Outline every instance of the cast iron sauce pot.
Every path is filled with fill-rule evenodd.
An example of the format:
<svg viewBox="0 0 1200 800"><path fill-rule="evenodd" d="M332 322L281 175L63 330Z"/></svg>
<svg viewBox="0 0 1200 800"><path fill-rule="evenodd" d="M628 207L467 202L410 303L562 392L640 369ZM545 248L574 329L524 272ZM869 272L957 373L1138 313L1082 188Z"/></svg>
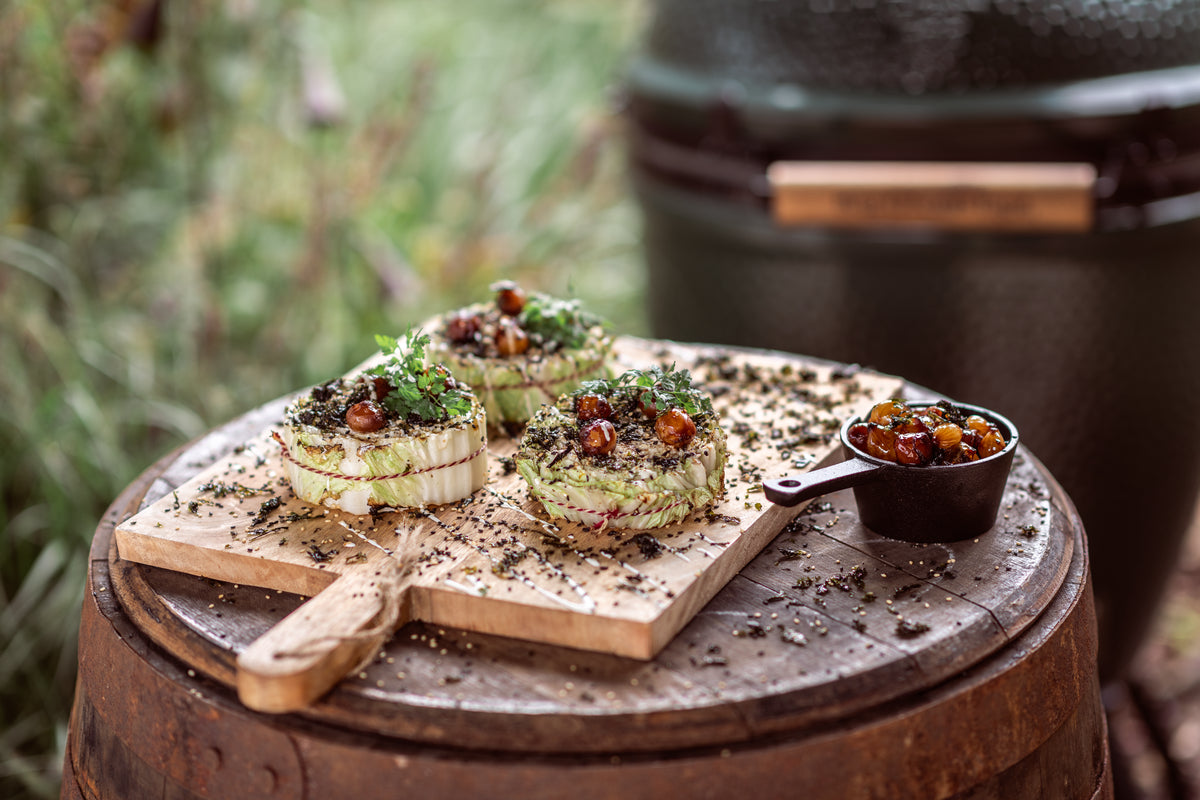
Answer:
<svg viewBox="0 0 1200 800"><path fill-rule="evenodd" d="M978 414L999 427L1006 442L1004 449L986 458L952 465L904 466L879 459L855 449L848 440L848 429L861 418L846 419L839 432L846 461L799 476L763 481L764 493L769 500L782 506L792 506L818 496L852 486L861 522L874 532L894 539L918 543L947 542L970 538L988 531L994 524L1004 492L1018 440L1018 431L1009 420L987 409L960 403L953 403L966 414ZM927 407L929 403L909 403L913 409Z"/></svg>

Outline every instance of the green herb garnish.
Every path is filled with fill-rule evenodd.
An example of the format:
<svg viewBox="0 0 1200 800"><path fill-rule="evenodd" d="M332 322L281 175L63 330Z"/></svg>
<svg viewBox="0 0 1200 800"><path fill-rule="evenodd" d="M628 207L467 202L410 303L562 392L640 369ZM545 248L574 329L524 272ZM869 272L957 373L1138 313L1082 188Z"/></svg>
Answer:
<svg viewBox="0 0 1200 800"><path fill-rule="evenodd" d="M579 348L585 344L590 329L602 323L598 316L581 310L579 300L562 300L538 293L530 296L518 319L520 325L530 334L540 337L544 343L554 343L563 348Z"/></svg>
<svg viewBox="0 0 1200 800"><path fill-rule="evenodd" d="M409 420L417 419L428 422L444 421L452 417L468 414L472 408L471 393L466 387L457 383L444 366L425 364L425 349L431 340L428 336L409 329L403 342L385 335L376 335L376 342L388 359L384 363L369 370L367 374L383 377L392 388L381 401L386 408Z"/></svg>
<svg viewBox="0 0 1200 800"><path fill-rule="evenodd" d="M572 394L577 395L592 393L608 396L624 395L633 397L646 406L652 405L660 413L672 407L679 407L693 417L713 413L712 401L694 386L688 369L675 370L675 364L665 367L655 366L645 370L632 369L615 378L586 381Z"/></svg>

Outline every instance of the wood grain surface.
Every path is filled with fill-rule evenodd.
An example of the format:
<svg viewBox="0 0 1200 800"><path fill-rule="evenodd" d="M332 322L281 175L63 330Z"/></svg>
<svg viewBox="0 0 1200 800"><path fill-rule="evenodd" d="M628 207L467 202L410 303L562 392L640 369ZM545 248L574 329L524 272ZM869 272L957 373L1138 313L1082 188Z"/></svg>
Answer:
<svg viewBox="0 0 1200 800"><path fill-rule="evenodd" d="M438 745L530 752L638 752L751 740L779 732L809 731L941 684L1001 652L1046 612L1049 602L1076 604L1086 579L1086 565L1076 543L1082 531L1070 502L1027 451L1020 449L996 527L984 536L950 545L915 545L883 539L860 525L850 491L825 497L783 520L783 528L650 662L494 635L443 623L411 621L386 643L370 663L301 716L312 721ZM122 560L111 552L113 588L130 617L155 643L218 685L233 686L235 656L303 602L303 596L230 581L208 580ZM172 492L278 417L278 406L266 406L215 431L151 473L119 519ZM771 455L763 471L773 474L805 464L804 450L780 452L793 422L779 414L759 429L742 429L732 438ZM643 574L673 554L644 552L626 537L614 540L604 573ZM747 382L742 354L702 349L730 382ZM799 375L809 362L794 357L756 356ZM536 545L550 562L570 556L571 549L553 540ZM541 559L525 558L514 567L532 581L539 577ZM1046 708L1047 725L1063 723L1066 707ZM524 586L519 574L501 581L488 571L497 586ZM735 500L753 505L755 497L733 487ZM730 483L748 487L761 476ZM633 593L617 588L617 600Z"/></svg>

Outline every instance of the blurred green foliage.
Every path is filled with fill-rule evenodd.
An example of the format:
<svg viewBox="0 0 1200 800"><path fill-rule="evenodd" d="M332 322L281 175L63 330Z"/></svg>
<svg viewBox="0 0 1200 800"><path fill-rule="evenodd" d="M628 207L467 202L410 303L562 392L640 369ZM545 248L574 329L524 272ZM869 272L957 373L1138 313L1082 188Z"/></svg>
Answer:
<svg viewBox="0 0 1200 800"><path fill-rule="evenodd" d="M0 797L56 797L77 657L75 644L90 538L107 503L155 459L215 424L285 392L345 371L374 349L373 333L397 333L442 309L477 299L501 275L556 294L578 297L622 332L645 333L635 217L623 183L619 125L611 100L643 10L635 0L481 0L272 3L244 0L196 3L9 0L0 6L0 524Z"/></svg>

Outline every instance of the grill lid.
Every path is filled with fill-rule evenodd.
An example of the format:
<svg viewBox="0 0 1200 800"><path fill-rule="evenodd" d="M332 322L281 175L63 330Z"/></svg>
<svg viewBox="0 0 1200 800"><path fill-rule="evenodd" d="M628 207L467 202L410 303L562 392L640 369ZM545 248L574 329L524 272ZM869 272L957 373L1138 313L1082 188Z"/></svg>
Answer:
<svg viewBox="0 0 1200 800"><path fill-rule="evenodd" d="M784 0L659 0L645 43L655 61L698 76L758 86L793 85L808 89L915 95L1037 87L1195 64L1200 60L1200 3L1195 0L990 0L873 0L788 2Z"/></svg>
<svg viewBox="0 0 1200 800"><path fill-rule="evenodd" d="M670 183L759 205L770 201L772 191L765 175L770 164L783 160L831 161L1061 162L1091 164L1099 177L1095 184L1097 229L1119 229L1169 223L1200 216L1200 0L682 0L657 0L653 17L625 80L631 156L636 167Z"/></svg>

